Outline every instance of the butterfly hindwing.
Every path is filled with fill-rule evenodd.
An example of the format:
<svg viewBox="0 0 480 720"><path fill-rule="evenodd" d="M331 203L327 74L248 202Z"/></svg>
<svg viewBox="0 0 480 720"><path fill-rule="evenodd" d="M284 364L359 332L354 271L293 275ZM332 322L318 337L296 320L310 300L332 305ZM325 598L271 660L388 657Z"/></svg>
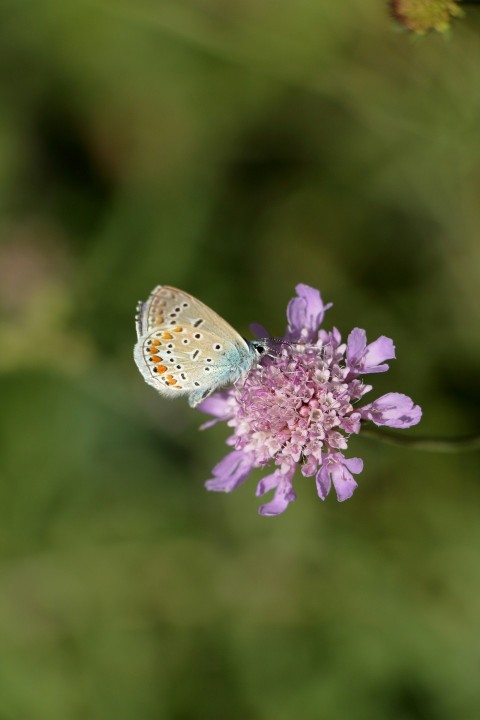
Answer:
<svg viewBox="0 0 480 720"><path fill-rule="evenodd" d="M218 336L195 327L185 325L172 328L157 328L140 339L135 348L135 361L146 381L153 386L163 395L171 397L186 394L194 398L194 404L221 386L234 382L251 366L251 354L247 345L239 345L227 338Z"/></svg>

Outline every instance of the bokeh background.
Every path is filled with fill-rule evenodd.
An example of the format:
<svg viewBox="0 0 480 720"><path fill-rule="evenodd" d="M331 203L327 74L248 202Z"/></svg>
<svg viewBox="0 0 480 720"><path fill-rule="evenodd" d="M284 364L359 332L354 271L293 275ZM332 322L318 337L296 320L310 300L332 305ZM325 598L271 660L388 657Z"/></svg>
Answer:
<svg viewBox="0 0 480 720"><path fill-rule="evenodd" d="M325 320L346 334L354 325L395 338L398 358L387 375L374 377L377 396L392 389L411 395L424 409L424 421L410 435L456 435L478 431L480 323L480 13L471 8L449 35L414 39L394 29L384 2L170 0L6 0L0 8L0 719L4 720L245 720L343 720L477 720L480 715L480 481L478 453L435 455L354 437L349 448L366 461L355 496L348 503L319 502L312 480L297 479L298 501L276 520L258 517L254 477L232 495L211 494L202 489L213 465L225 454L226 427L197 432L203 417L182 401L166 402L144 383L132 360L135 305L158 283L173 284L199 296L247 336L253 320L281 335L285 325L285 307L299 281L314 285L335 304Z"/></svg>

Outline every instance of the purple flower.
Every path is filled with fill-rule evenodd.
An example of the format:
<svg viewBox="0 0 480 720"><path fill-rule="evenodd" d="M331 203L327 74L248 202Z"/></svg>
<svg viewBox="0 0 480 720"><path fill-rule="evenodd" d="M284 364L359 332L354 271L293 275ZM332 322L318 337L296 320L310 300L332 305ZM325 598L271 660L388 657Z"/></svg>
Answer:
<svg viewBox="0 0 480 720"><path fill-rule="evenodd" d="M365 421L396 428L409 428L420 421L421 409L406 395L389 392L366 406L358 407L358 403L371 388L360 376L389 370L385 361L395 358L395 350L392 340L383 336L368 345L365 330L354 328L344 344L336 327L329 332L318 329L330 304L325 305L318 290L302 284L296 287L297 297L291 300L287 309L288 324L284 340L268 341L269 352L260 365L251 370L242 384L211 396L199 405L199 409L215 418L201 426L205 428L224 420L233 432L227 442L233 449L213 470L213 477L205 484L208 490L230 492L245 481L253 469L275 464L275 470L257 483L257 497L274 490L273 499L259 508L260 515L274 516L282 513L296 497L293 485L293 478L298 465L304 477L315 477L318 495L324 501L333 484L339 502L350 498L357 486L354 476L363 470L363 461L359 458L345 458L350 434L358 434Z"/></svg>
<svg viewBox="0 0 480 720"><path fill-rule="evenodd" d="M297 297L291 300L288 305L287 310L288 327L286 334L286 339L300 341L307 343L316 341L319 326L322 324L326 310L332 307L332 303L324 305L319 291L304 284L300 284L296 286Z"/></svg>

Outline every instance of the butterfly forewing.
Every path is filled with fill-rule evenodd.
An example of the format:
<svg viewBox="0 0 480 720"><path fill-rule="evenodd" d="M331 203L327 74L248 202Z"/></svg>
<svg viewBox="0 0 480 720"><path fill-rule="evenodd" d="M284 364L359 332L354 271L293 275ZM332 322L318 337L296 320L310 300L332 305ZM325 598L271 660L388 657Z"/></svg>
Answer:
<svg viewBox="0 0 480 720"><path fill-rule="evenodd" d="M213 310L197 299L185 292L169 286L157 286L150 295L147 301L139 304L136 322L137 334L139 338L144 335L159 327L170 327L186 325L196 328L202 328L222 337L237 338L239 343L245 342L231 326Z"/></svg>

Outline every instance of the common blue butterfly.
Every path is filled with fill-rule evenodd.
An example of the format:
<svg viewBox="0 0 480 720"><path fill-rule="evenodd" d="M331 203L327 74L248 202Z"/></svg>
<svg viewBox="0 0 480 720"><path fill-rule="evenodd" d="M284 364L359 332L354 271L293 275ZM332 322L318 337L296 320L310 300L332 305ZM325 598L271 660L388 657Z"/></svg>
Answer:
<svg viewBox="0 0 480 720"><path fill-rule="evenodd" d="M138 341L134 349L134 359L146 382L151 385L162 395L168 397L187 395L192 408L217 389L235 382L246 375L267 351L269 346L269 339L246 341L220 316L197 299L183 291L172 287L159 285L155 288L146 302L137 305L136 328Z"/></svg>

